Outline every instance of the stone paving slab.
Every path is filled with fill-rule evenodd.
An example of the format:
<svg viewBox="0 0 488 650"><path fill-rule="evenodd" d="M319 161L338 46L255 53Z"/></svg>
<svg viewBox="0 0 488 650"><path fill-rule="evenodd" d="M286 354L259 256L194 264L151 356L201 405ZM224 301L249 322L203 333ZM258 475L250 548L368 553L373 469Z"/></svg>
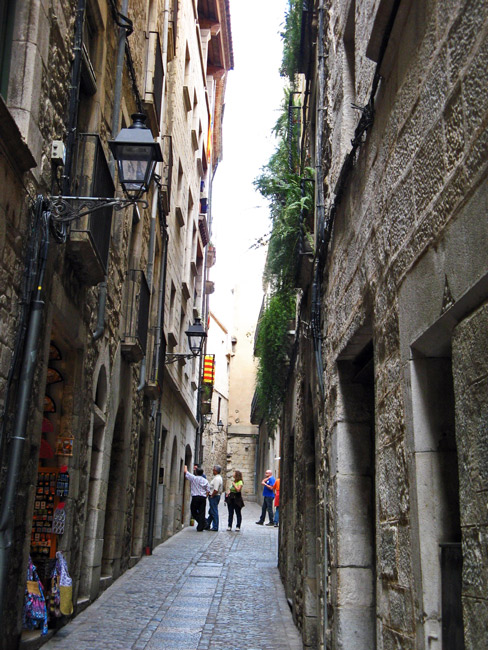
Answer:
<svg viewBox="0 0 488 650"><path fill-rule="evenodd" d="M302 642L289 610L277 567L278 528L255 525L261 510L257 504L248 501L243 511L243 523L241 532L226 532L227 512L223 502L219 506L220 528L219 533L197 532L195 527L186 528L155 549L152 556L144 557L104 592L96 601L62 629L42 647L46 650L303 650Z"/></svg>

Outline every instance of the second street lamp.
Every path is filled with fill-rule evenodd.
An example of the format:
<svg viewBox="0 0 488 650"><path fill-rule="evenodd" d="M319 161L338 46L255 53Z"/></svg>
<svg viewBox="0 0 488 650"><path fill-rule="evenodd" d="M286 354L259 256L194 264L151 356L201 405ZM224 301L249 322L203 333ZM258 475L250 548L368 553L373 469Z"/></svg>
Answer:
<svg viewBox="0 0 488 650"><path fill-rule="evenodd" d="M203 327L202 323L200 318L196 318L194 324L190 326L188 330L184 333L188 336L189 346L191 351L194 356L201 354L203 348L204 340L207 336L207 334Z"/></svg>
<svg viewBox="0 0 488 650"><path fill-rule="evenodd" d="M196 318L194 323L188 329L185 333L188 338L188 341L191 352L189 353L167 353L165 359L166 364L174 363L176 361L183 358L184 360L194 358L198 356L202 353L204 341L207 337L207 334L201 322L201 318Z"/></svg>

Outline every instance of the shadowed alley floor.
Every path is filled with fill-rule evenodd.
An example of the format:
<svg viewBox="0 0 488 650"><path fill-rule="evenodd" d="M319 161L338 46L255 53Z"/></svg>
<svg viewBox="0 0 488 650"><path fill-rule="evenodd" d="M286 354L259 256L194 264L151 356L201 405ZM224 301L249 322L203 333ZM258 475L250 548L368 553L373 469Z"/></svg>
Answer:
<svg viewBox="0 0 488 650"><path fill-rule="evenodd" d="M56 634L42 649L50 650L302 650L302 644L288 607L277 567L278 528L255 525L261 510L257 504L248 502L243 510L243 523L241 532L226 532L227 510L222 501L219 509L220 519L220 532L197 532L195 527L186 528L155 549L152 556L144 557L109 588L94 603Z"/></svg>

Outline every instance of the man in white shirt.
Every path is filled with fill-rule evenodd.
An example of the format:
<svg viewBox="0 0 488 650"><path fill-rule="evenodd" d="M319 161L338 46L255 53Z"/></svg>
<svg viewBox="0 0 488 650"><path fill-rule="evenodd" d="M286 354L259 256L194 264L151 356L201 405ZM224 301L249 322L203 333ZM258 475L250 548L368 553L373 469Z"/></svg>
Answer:
<svg viewBox="0 0 488 650"><path fill-rule="evenodd" d="M219 518L218 507L220 500L223 487L223 480L221 474L221 466L216 464L213 468L213 477L210 483L209 506L209 511L206 523L206 529L214 531L218 531L219 525Z"/></svg>
<svg viewBox="0 0 488 650"><path fill-rule="evenodd" d="M205 517L206 497L210 491L210 487L207 479L203 477L203 468L197 468L194 475L189 472L186 464L184 467L184 474L186 479L190 481L191 499L190 509L193 520L194 518L197 522L197 531L200 532L204 530L206 525Z"/></svg>

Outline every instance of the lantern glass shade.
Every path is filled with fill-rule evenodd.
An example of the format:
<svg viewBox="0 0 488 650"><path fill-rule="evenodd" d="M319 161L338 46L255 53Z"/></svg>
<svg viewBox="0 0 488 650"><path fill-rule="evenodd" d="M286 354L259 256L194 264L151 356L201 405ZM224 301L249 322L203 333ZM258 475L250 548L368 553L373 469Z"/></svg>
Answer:
<svg viewBox="0 0 488 650"><path fill-rule="evenodd" d="M144 124L146 116L139 113L132 114L133 124L128 128L122 128L116 139L108 143L117 163L119 180L125 194L131 198L138 198L149 189L156 163L162 161L162 155L160 145L154 141L151 131Z"/></svg>
<svg viewBox="0 0 488 650"><path fill-rule="evenodd" d="M208 336L202 325L200 318L196 318L194 324L190 326L188 330L184 333L187 335L190 349L193 355L198 356L201 352L203 347L204 339Z"/></svg>
<svg viewBox="0 0 488 650"><path fill-rule="evenodd" d="M222 420L219 420L217 424L217 427L220 434L223 431L224 427L224 422L223 424Z"/></svg>

